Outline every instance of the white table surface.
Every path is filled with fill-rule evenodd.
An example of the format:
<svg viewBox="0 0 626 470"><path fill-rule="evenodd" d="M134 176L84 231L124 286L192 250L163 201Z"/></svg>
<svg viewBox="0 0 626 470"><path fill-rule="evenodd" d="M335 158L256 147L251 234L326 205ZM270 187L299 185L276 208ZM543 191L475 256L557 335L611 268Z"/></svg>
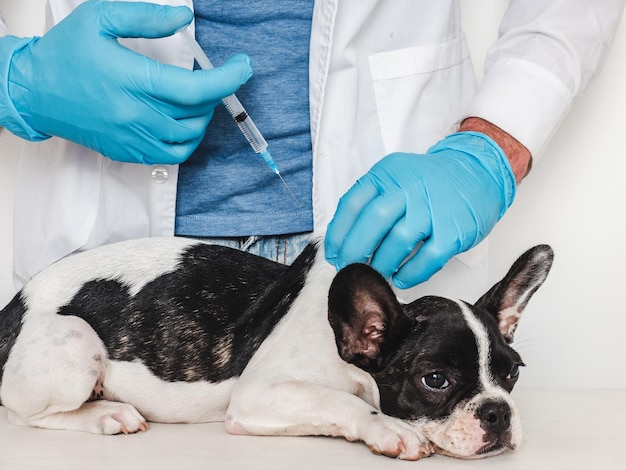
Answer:
<svg viewBox="0 0 626 470"><path fill-rule="evenodd" d="M8 423L5 409L0 408L0 469L152 469L332 469L466 469L551 469L583 469L587 470L626 469L626 390L563 390L532 388L518 388L513 392L523 419L525 438L523 446L516 452L478 461L463 461L437 455L418 462L405 462L371 454L368 448L360 443L351 443L339 438L313 437L269 437L231 436L225 432L221 423L194 425L174 425L152 424L149 431L132 435L102 436L76 432L47 430L15 426Z"/></svg>

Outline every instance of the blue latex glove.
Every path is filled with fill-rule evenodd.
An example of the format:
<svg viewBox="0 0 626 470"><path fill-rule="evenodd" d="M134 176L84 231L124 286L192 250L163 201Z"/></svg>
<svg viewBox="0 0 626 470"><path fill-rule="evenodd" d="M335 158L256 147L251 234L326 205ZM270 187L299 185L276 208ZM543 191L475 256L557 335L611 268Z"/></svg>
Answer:
<svg viewBox="0 0 626 470"><path fill-rule="evenodd" d="M234 56L221 67L207 71L193 71L159 63L120 45L116 38L133 37L155 38L170 36L193 20L193 13L187 7L172 7L136 2L89 1L80 5L67 17L42 37L28 38L5 37L0 39L0 123L15 134L30 140L42 140L52 136L59 136L86 146L115 160L150 164L163 163L175 164L184 161L199 144L216 107L222 98L235 92L252 74L248 57L242 54Z"/></svg>
<svg viewBox="0 0 626 470"><path fill-rule="evenodd" d="M460 132L447 137L434 146L425 154L394 153L382 159L341 198L335 215L328 227L325 242L326 258L339 269L352 262L368 262L399 288L408 288L425 281L445 265L450 258L475 246L489 233L513 201L516 188L515 179L507 158L497 144L487 136L473 132Z"/></svg>

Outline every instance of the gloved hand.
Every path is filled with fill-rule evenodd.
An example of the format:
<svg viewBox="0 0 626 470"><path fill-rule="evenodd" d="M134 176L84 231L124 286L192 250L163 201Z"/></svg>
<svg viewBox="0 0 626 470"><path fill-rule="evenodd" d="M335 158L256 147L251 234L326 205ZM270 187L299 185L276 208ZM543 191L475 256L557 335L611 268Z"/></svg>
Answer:
<svg viewBox="0 0 626 470"><path fill-rule="evenodd" d="M153 38L170 36L193 20L193 14L187 7L172 7L136 2L89 1L80 5L67 17L42 37L28 38L0 37L0 123L13 133L30 140L42 140L52 136L59 136L86 146L115 160L150 164L163 163L179 163L185 160L200 143L215 108L222 98L235 92L252 74L248 57L242 54L235 55L221 67L206 71L193 71L159 63L118 44L117 37L138 37Z"/></svg>
<svg viewBox="0 0 626 470"><path fill-rule="evenodd" d="M450 258L475 246L489 233L513 201L516 188L515 178L505 154L491 138L475 132L460 132L446 137L424 154L394 153L382 159L341 198L336 213L327 230L325 242L326 259L338 268L354 262L368 262L399 288L408 288L425 281L445 265ZM417 246L417 252L408 258Z"/></svg>

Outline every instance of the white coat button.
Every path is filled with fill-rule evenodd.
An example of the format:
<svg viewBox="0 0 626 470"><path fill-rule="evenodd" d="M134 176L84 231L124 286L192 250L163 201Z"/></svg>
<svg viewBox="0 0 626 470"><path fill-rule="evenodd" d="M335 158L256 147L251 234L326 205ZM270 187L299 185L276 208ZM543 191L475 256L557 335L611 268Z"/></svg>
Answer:
<svg viewBox="0 0 626 470"><path fill-rule="evenodd" d="M153 180L157 183L163 183L167 181L169 177L169 175L168 171L165 167L161 166L157 166L152 169L151 175Z"/></svg>

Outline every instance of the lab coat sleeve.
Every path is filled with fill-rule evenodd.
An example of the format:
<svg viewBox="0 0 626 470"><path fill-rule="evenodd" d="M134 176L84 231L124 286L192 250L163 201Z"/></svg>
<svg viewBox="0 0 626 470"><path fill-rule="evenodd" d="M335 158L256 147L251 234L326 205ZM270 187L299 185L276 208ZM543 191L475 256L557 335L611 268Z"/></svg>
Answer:
<svg viewBox="0 0 626 470"><path fill-rule="evenodd" d="M488 52L485 63L485 75L467 116L481 117L503 129L528 148L535 159L539 156L576 98L584 91L599 71L606 57L623 13L625 0L512 0L501 22L498 39Z"/></svg>

